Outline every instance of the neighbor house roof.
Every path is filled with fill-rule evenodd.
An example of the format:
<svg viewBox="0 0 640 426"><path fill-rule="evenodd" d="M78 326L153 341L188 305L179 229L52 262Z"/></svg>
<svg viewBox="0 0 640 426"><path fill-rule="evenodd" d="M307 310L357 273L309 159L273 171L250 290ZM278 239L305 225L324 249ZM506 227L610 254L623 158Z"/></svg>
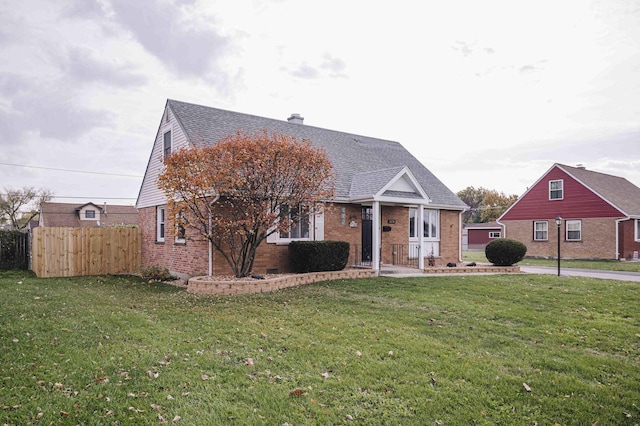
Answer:
<svg viewBox="0 0 640 426"><path fill-rule="evenodd" d="M406 166L419 185L431 204L450 208L461 209L467 208L465 204L421 163L399 143L391 141L331 130L300 124L229 111L168 99L167 105L171 110L189 141L194 144L214 144L226 137L235 134L239 131L249 134L263 131L283 133L301 140L309 140L313 146L324 149L332 163L336 177L335 188L337 201L350 201L354 191L359 195L366 193L373 193L383 185L380 181ZM367 175L372 181L368 186L362 179ZM399 193L390 193L386 195L403 195Z"/></svg>
<svg viewBox="0 0 640 426"><path fill-rule="evenodd" d="M631 183L625 178L589 170L579 167L575 167L559 164L555 165L563 170L614 206L629 216L640 216L640 188Z"/></svg>
<svg viewBox="0 0 640 426"><path fill-rule="evenodd" d="M102 206L91 203L79 204L46 202L41 204L40 215L40 226L55 227L107 227L119 225L138 225L138 212L136 208L132 206L116 205L104 205ZM80 220L79 211L84 207L90 207L99 212L99 220Z"/></svg>

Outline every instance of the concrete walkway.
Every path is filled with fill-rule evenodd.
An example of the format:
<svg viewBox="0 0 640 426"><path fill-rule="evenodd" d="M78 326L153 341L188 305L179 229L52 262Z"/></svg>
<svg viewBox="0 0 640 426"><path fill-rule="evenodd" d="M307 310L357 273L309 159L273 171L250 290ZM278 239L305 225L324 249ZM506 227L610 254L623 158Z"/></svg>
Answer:
<svg viewBox="0 0 640 426"><path fill-rule="evenodd" d="M561 264L561 277L567 277L578 276L604 279L608 279L640 282L640 273L636 272L618 271L611 271L571 268L562 268ZM395 278L412 277L438 276L465 275L471 274L452 273L444 274L430 274L422 272L414 268L392 267L387 267L380 270L380 276L391 277ZM520 266L520 270L525 273L536 274L542 274L557 275L557 267Z"/></svg>
<svg viewBox="0 0 640 426"><path fill-rule="evenodd" d="M610 271L574 268L562 268L561 264L561 276L566 277L570 277L575 276L619 280L640 282L640 273L636 272L620 271ZM522 266L520 268L522 272L537 274L546 274L557 275L557 267Z"/></svg>

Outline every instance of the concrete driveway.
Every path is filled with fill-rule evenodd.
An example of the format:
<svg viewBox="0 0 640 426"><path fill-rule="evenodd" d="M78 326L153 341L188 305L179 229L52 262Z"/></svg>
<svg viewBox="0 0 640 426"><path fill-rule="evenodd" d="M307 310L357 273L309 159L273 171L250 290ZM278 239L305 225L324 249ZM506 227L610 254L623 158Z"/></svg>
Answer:
<svg viewBox="0 0 640 426"><path fill-rule="evenodd" d="M586 269L570 268L562 268L561 264L561 275L566 277L577 276L597 278L630 281L640 282L640 273L636 272L616 271L607 271ZM557 267L520 266L521 272L536 274L546 274L557 275Z"/></svg>

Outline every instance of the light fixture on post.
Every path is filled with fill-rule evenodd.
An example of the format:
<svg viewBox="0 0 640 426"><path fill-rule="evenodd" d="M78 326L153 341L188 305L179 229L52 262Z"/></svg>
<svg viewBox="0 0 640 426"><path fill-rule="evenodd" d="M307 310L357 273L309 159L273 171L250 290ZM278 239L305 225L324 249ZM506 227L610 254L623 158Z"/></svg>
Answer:
<svg viewBox="0 0 640 426"><path fill-rule="evenodd" d="M561 240L561 235L560 230L562 222L563 219L559 216L557 216L555 220L557 227L557 275L560 276L561 272L560 260Z"/></svg>

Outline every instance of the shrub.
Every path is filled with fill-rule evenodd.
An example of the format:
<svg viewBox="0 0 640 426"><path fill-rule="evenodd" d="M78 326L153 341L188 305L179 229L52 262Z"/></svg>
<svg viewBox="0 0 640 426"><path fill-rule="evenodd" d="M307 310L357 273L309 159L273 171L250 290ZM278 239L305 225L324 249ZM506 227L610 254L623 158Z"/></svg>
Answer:
<svg viewBox="0 0 640 426"><path fill-rule="evenodd" d="M518 241L504 238L492 240L485 248L485 254L489 262L490 262L497 266L510 266L522 260L526 254L527 248L523 243Z"/></svg>
<svg viewBox="0 0 640 426"><path fill-rule="evenodd" d="M146 279L157 281L169 281L177 279L170 274L169 270L165 268L164 269L157 266L152 266L148 268L141 271L141 276Z"/></svg>
<svg viewBox="0 0 640 426"><path fill-rule="evenodd" d="M298 273L328 271L335 271L344 269L348 261L349 255L349 243L342 241L295 241L290 243L288 247L290 267L294 272Z"/></svg>

